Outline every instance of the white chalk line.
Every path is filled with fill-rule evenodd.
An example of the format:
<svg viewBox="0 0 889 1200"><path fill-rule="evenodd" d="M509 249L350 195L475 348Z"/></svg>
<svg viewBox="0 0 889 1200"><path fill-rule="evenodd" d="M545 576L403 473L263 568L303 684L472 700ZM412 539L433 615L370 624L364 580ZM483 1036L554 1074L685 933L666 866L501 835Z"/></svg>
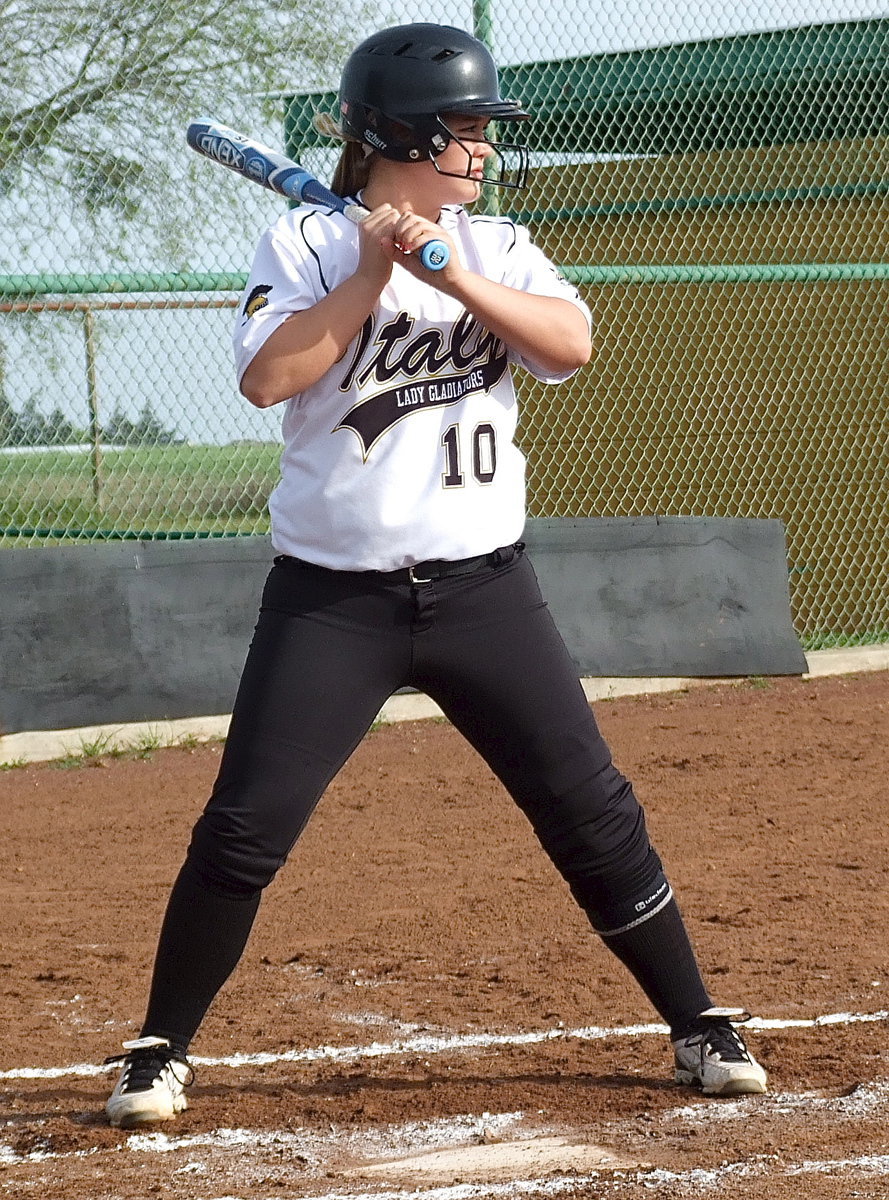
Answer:
<svg viewBox="0 0 889 1200"><path fill-rule="evenodd" d="M722 1164L716 1168L695 1168L685 1171L674 1171L663 1168L641 1169L604 1169L587 1175L572 1174L497 1183L460 1184L407 1190L401 1189L384 1191L308 1193L302 1200L483 1200L519 1196L554 1196L579 1186L594 1185L619 1193L626 1185L651 1189L665 1185L679 1185L700 1190L713 1190L728 1179L770 1175L790 1177L803 1175L857 1172L862 1175L889 1176L889 1155L865 1155L852 1158L813 1160L779 1165L774 1155ZM0 1144L0 1162L9 1165L69 1158L81 1158L101 1153L127 1151L166 1153L193 1150L201 1147L230 1149L250 1146L300 1147L301 1154L306 1154L297 1133L281 1131L262 1132L239 1129L220 1129L204 1135L188 1135L178 1138L163 1134L131 1135L125 1144L112 1150L95 1147L85 1150L58 1153L38 1151L16 1156L8 1146ZM240 1200L230 1193L216 1200ZM196 1169L200 1164L189 1164L189 1169Z"/></svg>
<svg viewBox="0 0 889 1200"><path fill-rule="evenodd" d="M0 1142L0 1163L8 1166L87 1157L105 1153L188 1154L197 1151L291 1151L312 1172L331 1166L330 1149L366 1160L397 1159L450 1145L475 1144L483 1131L492 1131L501 1136L526 1117L519 1112L471 1114L411 1122L379 1129L363 1130L332 1126L322 1134L313 1129L265 1130L218 1128L202 1133L179 1135L157 1132L130 1134L122 1145L55 1152L49 1149L17 1153L10 1146ZM527 1196L553 1196L585 1184L619 1195L628 1187L650 1189L673 1184L700 1191L711 1191L730 1179L778 1175L786 1177L835 1173L889 1176L889 1155L866 1154L851 1158L779 1163L776 1155L757 1155L747 1160L678 1172L662 1168L604 1168L586 1175L551 1175L546 1178L367 1192L306 1193L302 1200L496 1200L500 1197ZM889 1084L882 1081L858 1087L851 1095L828 1101L842 1117L872 1116L887 1103ZM776 1113L800 1110L819 1100L817 1092L777 1094L755 1100L758 1108L769 1107ZM750 1116L750 1101L740 1100L703 1106L709 1112L737 1110L737 1116ZM663 1114L665 1120L701 1116L701 1106L676 1108ZM191 1160L171 1173L207 1174L211 1163ZM216 1200L239 1200L230 1194ZM536 1137L546 1130L527 1131Z"/></svg>
<svg viewBox="0 0 889 1200"><path fill-rule="evenodd" d="M869 1083L860 1083L844 1095L828 1097L820 1091L809 1091L797 1093L772 1092L754 1097L738 1097L728 1104L722 1099L699 1102L693 1105L683 1105L660 1113L659 1120L663 1122L682 1121L696 1125L706 1125L712 1122L722 1123L749 1119L754 1116L771 1118L804 1114L809 1121L821 1115L832 1120L859 1120L871 1118L885 1110L889 1113L889 1080L879 1080Z"/></svg>
<svg viewBox="0 0 889 1200"><path fill-rule="evenodd" d="M712 1169L700 1168L677 1172L659 1168L645 1171L616 1171L607 1169L587 1175L556 1176L545 1179L483 1184L460 1184L422 1189L363 1192L331 1192L307 1195L302 1198L295 1196L291 1200L496 1200L501 1197L511 1200L517 1196L555 1196L582 1186L594 1185L599 1195L604 1188L617 1194L630 1186L636 1196L640 1186L647 1190L671 1185L700 1190L711 1190L721 1186L727 1180L773 1174L795 1176L810 1173L856 1172L868 1175L889 1175L889 1155L866 1155L851 1159L813 1161L784 1165L776 1173L774 1155L757 1160L728 1163ZM241 1200L236 1196L227 1195L217 1200Z"/></svg>
<svg viewBox="0 0 889 1200"><path fill-rule="evenodd" d="M477 1144L483 1134L492 1134L505 1140L513 1127L526 1119L522 1111L468 1114L404 1122L379 1128L356 1128L351 1125L329 1124L322 1133L316 1128L283 1129L217 1128L199 1133L175 1135L161 1131L133 1132L121 1144L111 1147L91 1147L79 1150L59 1151L39 1147L18 1153L9 1144L0 1142L0 1163L7 1165L85 1157L104 1152L116 1153L173 1154L202 1149L230 1151L236 1149L261 1152L268 1149L290 1151L309 1167L324 1167L330 1163L332 1148L340 1158L344 1154L370 1162L399 1158L445 1148ZM546 1131L526 1124L526 1132L535 1137Z"/></svg>
<svg viewBox="0 0 889 1200"><path fill-rule="evenodd" d="M855 1158L805 1161L781 1166L776 1172L774 1155L763 1159L722 1164L717 1168L696 1168L681 1172L660 1168L644 1171L604 1170L586 1175L573 1174L534 1180L517 1180L499 1183L460 1184L419 1189L363 1192L345 1192L307 1193L301 1200L495 1200L500 1197L531 1196L554 1196L588 1185L618 1193L628 1186L636 1190L640 1185L647 1190L671 1185L700 1190L713 1190L731 1179L759 1177L770 1175L792 1177L809 1174L857 1173L861 1175L889 1176L889 1155L863 1155ZM230 1193L216 1200L241 1200ZM294 1192L292 1200L300 1200Z"/></svg>
<svg viewBox="0 0 889 1200"><path fill-rule="evenodd" d="M221 1057L191 1057L195 1066L239 1069L248 1066L263 1066L288 1063L347 1062L404 1055L433 1055L470 1050L539 1044L552 1041L573 1039L591 1041L633 1036L666 1035L669 1031L664 1024L641 1024L621 1027L592 1026L569 1029L558 1027L522 1033L486 1034L482 1033L445 1036L426 1035L387 1043L375 1042L363 1045L324 1046L279 1052L244 1053ZM744 1025L745 1031L779 1031L787 1029L810 1029L833 1025L840 1026L889 1020L889 1011L883 1010L872 1013L832 1013L809 1019L777 1019L755 1018ZM63 1067L19 1067L0 1072L0 1079L53 1079L71 1076L85 1078L106 1074L110 1066L82 1063Z"/></svg>
<svg viewBox="0 0 889 1200"><path fill-rule="evenodd" d="M503 1138L526 1115L521 1111L498 1113L468 1114L406 1122L381 1128L357 1128L347 1125L331 1125L322 1133L315 1129L281 1130L217 1129L204 1133L176 1136L161 1132L135 1133L127 1138L126 1146L130 1151L166 1153L202 1146L229 1150L233 1147L291 1149L309 1164L317 1166L329 1162L331 1145L339 1155L345 1153L370 1161L400 1157L453 1146L476 1144L483 1133L488 1132Z"/></svg>

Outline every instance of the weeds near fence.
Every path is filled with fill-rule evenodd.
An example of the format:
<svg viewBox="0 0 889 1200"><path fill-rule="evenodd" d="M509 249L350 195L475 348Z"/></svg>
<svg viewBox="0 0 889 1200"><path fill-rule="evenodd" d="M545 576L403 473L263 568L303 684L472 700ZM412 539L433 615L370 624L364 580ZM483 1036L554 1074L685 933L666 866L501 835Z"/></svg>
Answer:
<svg viewBox="0 0 889 1200"><path fill-rule="evenodd" d="M215 737L199 738L193 733L168 735L159 730L148 728L129 741L112 732L104 733L91 740L82 739L77 747L71 749L64 755L49 761L48 765L57 769L106 766L109 760L150 760L156 752L169 749L192 750L199 746L224 742L224 738ZM28 765L19 759L15 765Z"/></svg>

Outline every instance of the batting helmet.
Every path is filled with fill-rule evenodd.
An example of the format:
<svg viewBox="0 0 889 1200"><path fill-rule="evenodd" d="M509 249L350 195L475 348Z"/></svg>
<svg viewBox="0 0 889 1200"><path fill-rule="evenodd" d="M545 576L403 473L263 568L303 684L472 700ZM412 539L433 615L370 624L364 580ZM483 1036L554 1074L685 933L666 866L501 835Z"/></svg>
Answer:
<svg viewBox="0 0 889 1200"><path fill-rule="evenodd" d="M457 114L510 122L530 117L517 102L501 98L496 67L488 49L477 39L459 28L428 23L394 26L370 36L351 53L343 69L339 93L342 133L371 146L386 158L406 162L436 159L452 140L459 140L442 118ZM499 175L485 181L505 187L523 187L527 181L528 149L523 145L491 141L500 163Z"/></svg>

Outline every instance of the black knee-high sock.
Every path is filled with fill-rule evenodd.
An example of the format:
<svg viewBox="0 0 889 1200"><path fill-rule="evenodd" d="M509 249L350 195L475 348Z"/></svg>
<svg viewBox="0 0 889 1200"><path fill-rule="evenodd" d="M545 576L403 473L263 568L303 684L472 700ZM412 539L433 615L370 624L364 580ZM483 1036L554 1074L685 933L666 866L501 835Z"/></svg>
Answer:
<svg viewBox="0 0 889 1200"><path fill-rule="evenodd" d="M680 1036L700 1013L711 1007L712 1003L702 978L676 899L672 899L655 914L632 929L603 937L603 942L631 972L656 1009L670 1027L674 1037Z"/></svg>
<svg viewBox="0 0 889 1200"><path fill-rule="evenodd" d="M227 895L208 888L187 861L173 886L161 931L142 1036L166 1037L179 1050L184 1053L214 998L239 961L250 933L260 901L261 891L244 897Z"/></svg>

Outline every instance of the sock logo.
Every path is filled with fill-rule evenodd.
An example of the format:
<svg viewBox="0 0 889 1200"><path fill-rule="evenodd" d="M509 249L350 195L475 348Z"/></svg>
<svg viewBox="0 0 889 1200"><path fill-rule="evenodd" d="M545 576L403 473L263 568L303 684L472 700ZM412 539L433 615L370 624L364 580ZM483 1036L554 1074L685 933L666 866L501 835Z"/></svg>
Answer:
<svg viewBox="0 0 889 1200"><path fill-rule="evenodd" d="M638 913L644 912L661 898L669 885L665 879L655 893L634 905L634 909Z"/></svg>

